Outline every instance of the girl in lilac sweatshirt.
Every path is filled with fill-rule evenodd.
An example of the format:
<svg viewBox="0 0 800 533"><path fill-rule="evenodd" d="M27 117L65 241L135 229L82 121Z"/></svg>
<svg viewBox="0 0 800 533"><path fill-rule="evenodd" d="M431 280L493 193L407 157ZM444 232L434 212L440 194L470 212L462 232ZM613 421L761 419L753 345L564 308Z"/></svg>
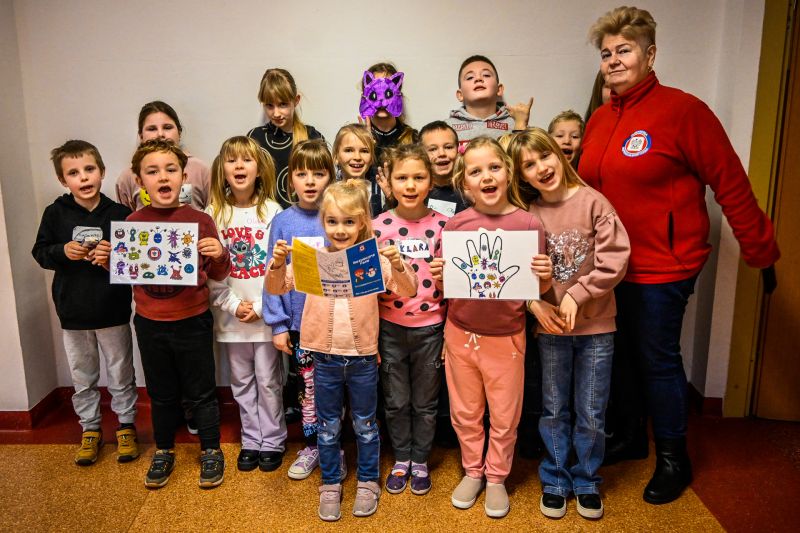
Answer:
<svg viewBox="0 0 800 533"><path fill-rule="evenodd" d="M319 215L319 202L325 189L334 175L333 159L323 140L311 140L298 143L290 155L288 166L290 178L289 190L294 202L290 207L280 213L273 219L267 253L267 258L272 256L275 244L279 240L291 242L293 238L298 238L317 248L323 248L327 243ZM307 478L319 464L319 453L317 447L317 433L318 425L314 401L313 358L310 352L302 350L299 345L301 320L306 294L293 290L285 294L275 295L263 291L262 297L264 322L271 327L275 347L292 357L297 367L298 376L303 379L298 392L302 414L302 423L306 446L298 452L298 457L289 468L288 477L299 480Z"/></svg>

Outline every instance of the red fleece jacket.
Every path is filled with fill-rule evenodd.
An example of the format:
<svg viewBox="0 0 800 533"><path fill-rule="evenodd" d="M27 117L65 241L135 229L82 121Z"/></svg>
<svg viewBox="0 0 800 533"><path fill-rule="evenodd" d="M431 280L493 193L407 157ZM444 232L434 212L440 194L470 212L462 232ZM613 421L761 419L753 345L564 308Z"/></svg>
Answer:
<svg viewBox="0 0 800 533"><path fill-rule="evenodd" d="M699 272L712 249L708 242L709 220L705 200L705 186L711 188L739 243L745 262L752 267L763 268L772 265L780 256L771 221L758 206L746 173L720 122L709 108L697 98L680 90L661 85L652 72L638 84L621 95L612 94L611 102L595 111L587 125L578 173L588 184L602 192L614 206L630 237L632 253L625 281L648 284L663 283L686 279Z"/></svg>

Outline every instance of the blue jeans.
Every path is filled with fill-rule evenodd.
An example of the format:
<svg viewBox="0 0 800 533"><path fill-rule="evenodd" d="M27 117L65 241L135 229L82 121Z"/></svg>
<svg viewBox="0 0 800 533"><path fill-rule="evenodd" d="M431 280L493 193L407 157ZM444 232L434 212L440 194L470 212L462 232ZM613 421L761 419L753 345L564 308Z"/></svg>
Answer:
<svg viewBox="0 0 800 533"><path fill-rule="evenodd" d="M638 366L646 397L647 410L652 417L654 438L659 439L673 439L685 437L687 428L688 406L687 381L683 364L680 346L682 323L688 299L694 291L696 276L685 280L660 284L620 283L615 290L618 313L617 319L619 343L617 349L619 356ZM631 397L629 401L641 404L640 399ZM630 385L621 384L621 386L636 389Z"/></svg>
<svg viewBox="0 0 800 533"><path fill-rule="evenodd" d="M376 356L344 356L314 352L314 374L315 402L319 426L317 435L321 471L323 484L339 484L341 476L340 469L341 429L345 387L347 388L358 452L357 467L357 477L359 481L379 481L379 465L380 447L379 430L376 420L378 377L378 368Z"/></svg>
<svg viewBox="0 0 800 533"><path fill-rule="evenodd" d="M540 462L539 472L544 492L567 497L572 491L576 494L597 494L601 478L597 472L602 463L605 450L604 422L609 393L614 343L612 333L591 335L567 336L540 334L538 340L542 369L543 411L538 427L548 454ZM574 394L575 428L571 427L570 393L574 376ZM575 453L576 461L569 467L572 449Z"/></svg>

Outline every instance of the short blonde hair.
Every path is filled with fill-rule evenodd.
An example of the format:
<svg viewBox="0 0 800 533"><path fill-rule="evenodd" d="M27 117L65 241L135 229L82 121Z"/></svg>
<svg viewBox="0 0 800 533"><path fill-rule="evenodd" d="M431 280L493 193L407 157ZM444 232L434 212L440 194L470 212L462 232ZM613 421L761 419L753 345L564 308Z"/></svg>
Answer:
<svg viewBox="0 0 800 533"><path fill-rule="evenodd" d="M606 35L621 35L627 39L637 41L644 50L655 43L656 23L649 11L635 7L621 6L606 13L602 16L589 28L589 40L599 50Z"/></svg>
<svg viewBox="0 0 800 533"><path fill-rule="evenodd" d="M363 226L357 237L357 243L373 237L370 206L370 183L363 179L350 178L330 185L325 189L320 207L320 218L324 227L325 212L333 205L348 215L359 218Z"/></svg>
<svg viewBox="0 0 800 533"><path fill-rule="evenodd" d="M539 196L539 192L532 186L525 181L522 175L522 158L525 150L535 151L541 153L550 152L556 155L563 167L563 179L562 186L567 187L587 185L578 175L574 168L569 163L555 140L544 129L533 127L521 132L517 133L509 146L508 151L514 168L512 181L516 184L517 189L526 206Z"/></svg>
<svg viewBox="0 0 800 533"><path fill-rule="evenodd" d="M582 117L578 113L571 109L569 109L556 115L551 121L546 132L551 135L557 125L557 124L561 122L574 121L578 122L581 135L583 135L585 128L585 123Z"/></svg>
<svg viewBox="0 0 800 533"><path fill-rule="evenodd" d="M513 165L511 157L509 155L496 140L486 136L479 136L470 141L461 157L457 158L452 180L453 188L460 192L464 191L465 179L465 161L469 152L481 148L487 148L491 149L504 165L507 174L508 184L507 193L508 201L513 205L522 209L527 209L528 205L524 203L519 191L519 182L513 179Z"/></svg>

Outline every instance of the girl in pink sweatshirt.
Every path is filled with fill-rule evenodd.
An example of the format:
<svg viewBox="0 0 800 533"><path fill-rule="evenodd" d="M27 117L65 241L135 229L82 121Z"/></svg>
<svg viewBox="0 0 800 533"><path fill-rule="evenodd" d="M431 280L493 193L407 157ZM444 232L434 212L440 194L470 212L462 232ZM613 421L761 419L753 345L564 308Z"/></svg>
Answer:
<svg viewBox="0 0 800 533"><path fill-rule="evenodd" d="M542 366L543 413L538 425L547 453L538 468L543 489L539 510L548 518L562 518L566 512L566 499L572 492L576 495L578 513L585 518L598 519L604 514L598 486L602 480L597 472L603 460L605 440L604 425L610 385L616 313L613 289L624 277L630 251L628 236L611 205L603 195L585 184L570 165L555 140L542 129L533 128L515 136L508 147L514 166L514 179L518 181L524 199L530 202L530 211L541 220L546 236L546 248L553 265L553 286L540 300L531 301L528 306L538 319L538 342ZM570 404L576 413L575 426L571 427Z"/></svg>

